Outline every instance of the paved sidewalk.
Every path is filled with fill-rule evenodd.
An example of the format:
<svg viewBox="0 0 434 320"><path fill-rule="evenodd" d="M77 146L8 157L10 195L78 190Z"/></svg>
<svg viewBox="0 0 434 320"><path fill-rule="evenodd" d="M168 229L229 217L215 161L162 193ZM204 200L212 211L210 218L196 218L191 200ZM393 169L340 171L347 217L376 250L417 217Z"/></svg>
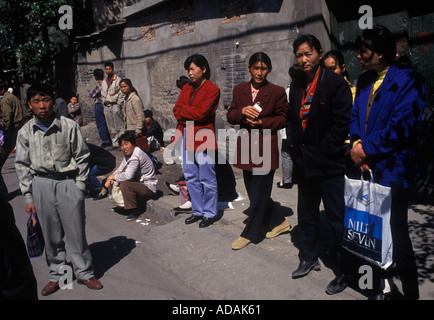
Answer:
<svg viewBox="0 0 434 320"><path fill-rule="evenodd" d="M276 184L280 179L280 170L276 171L272 197L276 204L274 209L281 211L292 226L292 231L281 235L273 239L265 239L257 244L249 244L246 248L236 251L231 249L232 241L239 236L244 227L244 221L247 217L243 212L249 205L242 177L242 172L234 167L234 171L237 181L237 190L242 199L231 203L233 208L224 209L221 219L206 229L199 229L197 224L185 225L184 220L189 214L176 214L172 209L180 204L180 197L169 195L163 184L165 180L173 183L181 174L181 166L176 164L169 166L163 164L159 177L159 189L164 192L160 198L148 202L147 212L158 216L166 221L165 225L153 228L141 240L152 245L144 247L162 267L173 272L194 288L213 299L264 299L294 299L299 300L318 299L347 300L363 300L367 297L357 288L349 288L342 293L331 297L325 293L326 286L334 277L335 259L326 253L330 245L328 239L331 239L325 215L322 215L323 225L321 233L323 254L320 259L322 270L318 272L313 271L306 277L294 280L291 275L298 265L297 232L297 185L290 189L278 189ZM412 205L409 213L410 229L419 263L421 299L434 299L434 254L433 249L434 239L433 206ZM162 151L154 152L158 159L162 159ZM396 283L400 289L399 279Z"/></svg>

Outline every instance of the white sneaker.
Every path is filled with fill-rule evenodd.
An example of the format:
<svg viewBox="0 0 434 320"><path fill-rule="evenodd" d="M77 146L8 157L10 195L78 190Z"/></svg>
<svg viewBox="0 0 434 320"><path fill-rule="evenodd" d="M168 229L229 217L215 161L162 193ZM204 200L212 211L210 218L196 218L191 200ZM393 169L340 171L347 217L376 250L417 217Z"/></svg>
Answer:
<svg viewBox="0 0 434 320"><path fill-rule="evenodd" d="M192 205L190 201L186 201L185 203L179 206L179 208L184 209L191 209L192 207Z"/></svg>

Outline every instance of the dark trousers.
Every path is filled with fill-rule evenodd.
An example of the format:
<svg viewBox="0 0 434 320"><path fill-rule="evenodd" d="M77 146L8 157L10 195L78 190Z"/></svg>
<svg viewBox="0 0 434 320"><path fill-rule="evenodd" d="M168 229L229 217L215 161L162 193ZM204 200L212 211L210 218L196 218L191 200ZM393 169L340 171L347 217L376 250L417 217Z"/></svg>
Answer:
<svg viewBox="0 0 434 320"><path fill-rule="evenodd" d="M320 204L322 199L329 224L331 228L334 242L336 246L339 260L342 246L343 227L345 211L344 190L344 175L340 176L324 177L309 179L300 179L298 186L298 225L300 229L300 239L299 258L302 260L312 262L318 259L319 255L320 231Z"/></svg>
<svg viewBox="0 0 434 320"><path fill-rule="evenodd" d="M123 181L120 183L120 187L124 201L124 206L125 210L138 209L141 205L143 206L146 201L152 198L154 194L147 186L139 182L131 181Z"/></svg>
<svg viewBox="0 0 434 320"><path fill-rule="evenodd" d="M104 143L110 144L111 142L110 135L108 131L104 113L104 108L102 104L98 103L96 103L94 107L95 120L100 138L103 144Z"/></svg>
<svg viewBox="0 0 434 320"><path fill-rule="evenodd" d="M391 214L391 227L393 246L393 256L394 268L390 267L385 271L379 268L374 268L374 290L376 290L375 286L378 285L380 279L388 278L393 276L395 270L401 281L404 297L407 299L419 299L418 275L416 262L411 240L409 235L408 224L408 204L410 192L406 189L392 187L391 190L392 197Z"/></svg>
<svg viewBox="0 0 434 320"><path fill-rule="evenodd" d="M0 278L0 301L5 300L38 300L37 287L37 283L30 260L28 256L25 243L15 223L13 208L7 201L0 198Z"/></svg>
<svg viewBox="0 0 434 320"><path fill-rule="evenodd" d="M251 171L244 170L243 173L244 182L250 202L250 206L247 210L248 218L244 229L241 236L255 242L261 240L265 233L280 224L284 221L284 217L273 213L273 208L274 202L271 198L271 194L275 170L270 171L267 175L253 175Z"/></svg>

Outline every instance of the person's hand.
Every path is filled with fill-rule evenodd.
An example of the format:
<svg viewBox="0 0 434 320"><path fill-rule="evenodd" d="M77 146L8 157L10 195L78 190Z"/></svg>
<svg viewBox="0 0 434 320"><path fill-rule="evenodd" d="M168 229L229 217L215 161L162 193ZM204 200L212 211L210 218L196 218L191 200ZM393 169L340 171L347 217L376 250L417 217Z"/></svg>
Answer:
<svg viewBox="0 0 434 320"><path fill-rule="evenodd" d="M366 159L367 157L366 153L364 151L361 143L357 143L350 151L350 156L352 160L355 164L357 166L361 166Z"/></svg>
<svg viewBox="0 0 434 320"><path fill-rule="evenodd" d="M258 110L249 105L249 106L244 107L241 111L242 115L248 119L250 118L252 120L257 118L259 114Z"/></svg>
<svg viewBox="0 0 434 320"><path fill-rule="evenodd" d="M261 119L257 119L253 121L247 118L245 119L246 125L247 123L250 127L255 128L260 128L262 125L262 121Z"/></svg>
<svg viewBox="0 0 434 320"><path fill-rule="evenodd" d="M105 187L108 188L112 185L113 185L113 184L115 180L115 176L113 174L108 177L107 178L105 183Z"/></svg>
<svg viewBox="0 0 434 320"><path fill-rule="evenodd" d="M30 217L32 213L33 211L33 214L37 214L36 213L35 205L33 204L29 204L31 205L26 205L25 211L27 212ZM33 216L32 219L33 227L36 223L36 222Z"/></svg>

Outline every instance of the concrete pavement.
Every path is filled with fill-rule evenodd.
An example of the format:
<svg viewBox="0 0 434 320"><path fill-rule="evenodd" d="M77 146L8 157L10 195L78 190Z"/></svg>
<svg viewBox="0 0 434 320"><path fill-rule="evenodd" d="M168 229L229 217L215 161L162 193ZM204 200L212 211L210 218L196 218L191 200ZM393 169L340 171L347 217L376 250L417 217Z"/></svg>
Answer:
<svg viewBox="0 0 434 320"><path fill-rule="evenodd" d="M242 300L247 299L279 300L284 299L309 300L313 299L348 300L366 300L364 292L357 288L349 288L337 295L330 296L325 293L326 286L333 279L336 262L332 256L327 254L330 236L325 214L322 214L323 227L321 231L322 241L321 271L313 271L306 277L294 280L290 275L298 266L297 229L297 185L290 189L278 189L276 184L280 179L280 170L276 171L272 197L276 204L274 209L282 212L293 227L292 231L281 235L273 239L265 239L257 244L249 244L246 248L236 251L231 249L232 241L239 236L244 227L244 220L248 217L243 212L249 205L241 171L234 168L237 184L237 191L241 198L231 203L232 207L222 211L222 218L206 229L199 229L197 224L185 225L184 220L189 214L176 214L172 209L180 204L180 198L169 194L162 183L166 180L172 183L181 175L181 166L177 164L171 165L162 165L159 176L159 190L163 191L159 199L149 201L145 215L151 214L159 217L168 223L153 228L142 237L141 242L149 244L143 247L161 267L171 271L199 292L214 299ZM421 299L434 299L433 249L434 239L433 207L416 204L412 204L409 212L410 230L419 265ZM158 151L153 153L161 160L163 151ZM114 152L122 158L121 153ZM401 288L398 279L396 284Z"/></svg>

